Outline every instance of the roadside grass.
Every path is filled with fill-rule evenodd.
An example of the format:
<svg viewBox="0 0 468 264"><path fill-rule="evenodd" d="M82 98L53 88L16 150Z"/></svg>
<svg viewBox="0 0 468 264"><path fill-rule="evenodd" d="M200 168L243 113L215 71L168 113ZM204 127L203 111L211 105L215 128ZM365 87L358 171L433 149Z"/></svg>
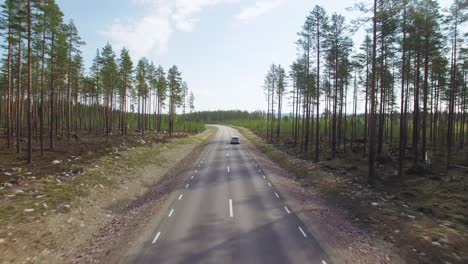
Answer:
<svg viewBox="0 0 468 264"><path fill-rule="evenodd" d="M235 126L235 128L239 130L241 134L254 144L258 149L276 162L283 168L288 168L297 178L295 179L303 179L308 178L310 171L303 165L307 162L302 160L296 159L291 159L288 154L280 150L272 145L267 143L252 132L248 129L241 127ZM317 175L314 171L314 178L330 178L324 173Z"/></svg>
<svg viewBox="0 0 468 264"><path fill-rule="evenodd" d="M192 143L199 143L203 144L207 134L212 134L215 128L209 128L204 132L191 136L172 139L167 143L160 143L132 148L122 151L114 151L92 162L92 164L85 164L75 163L72 168L83 170L83 173L75 176L70 176L69 180L63 181L54 176L50 176L38 179L29 183L21 189L15 188L0 190L0 225L4 226L8 224L15 223L30 222L52 213L65 213L70 210L79 199L87 195L92 188L113 189L117 187L123 182L137 177L136 171L149 163L160 164L167 161L158 158L163 151L173 149L180 145ZM119 177L115 177L118 173Z"/></svg>

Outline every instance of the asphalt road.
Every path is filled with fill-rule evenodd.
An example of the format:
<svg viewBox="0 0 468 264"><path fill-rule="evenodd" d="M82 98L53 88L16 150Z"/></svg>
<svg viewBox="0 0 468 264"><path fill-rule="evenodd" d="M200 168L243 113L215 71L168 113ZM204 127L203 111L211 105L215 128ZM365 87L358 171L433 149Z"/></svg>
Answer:
<svg viewBox="0 0 468 264"><path fill-rule="evenodd" d="M125 262L134 263L299 263L317 263L322 264L331 263L324 252L292 209L288 208L281 194L275 188L252 157L244 145L229 145L229 139L236 131L227 127L220 126L218 132L208 148L194 168L191 174L177 192L176 197L149 239Z"/></svg>

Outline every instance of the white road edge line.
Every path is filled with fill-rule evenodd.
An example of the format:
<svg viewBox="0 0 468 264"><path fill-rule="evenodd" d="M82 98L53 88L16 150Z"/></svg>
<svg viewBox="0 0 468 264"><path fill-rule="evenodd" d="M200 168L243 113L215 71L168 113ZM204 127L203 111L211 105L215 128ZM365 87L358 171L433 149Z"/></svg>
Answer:
<svg viewBox="0 0 468 264"><path fill-rule="evenodd" d="M180 194L179 198L177 199L180 200L181 200L183 196L183 194Z"/></svg>
<svg viewBox="0 0 468 264"><path fill-rule="evenodd" d="M189 186L189 184L187 184L185 188L187 189Z"/></svg>
<svg viewBox="0 0 468 264"><path fill-rule="evenodd" d="M174 212L174 209L172 209L169 214L168 217L171 217Z"/></svg>
<svg viewBox="0 0 468 264"><path fill-rule="evenodd" d="M269 187L272 187L271 183L268 182Z"/></svg>
<svg viewBox="0 0 468 264"><path fill-rule="evenodd" d="M289 209L285 206L284 207L285 209L288 214L290 214L290 213Z"/></svg>
<svg viewBox="0 0 468 264"><path fill-rule="evenodd" d="M280 198L278 194L278 193L275 192L275 196L279 199Z"/></svg>
<svg viewBox="0 0 468 264"><path fill-rule="evenodd" d="M233 212L232 199L229 199L229 208L230 216L232 219L233 215Z"/></svg>
<svg viewBox="0 0 468 264"><path fill-rule="evenodd" d="M158 232L152 242L152 244L155 244L159 237L161 233L159 232Z"/></svg>
<svg viewBox="0 0 468 264"><path fill-rule="evenodd" d="M298 227L298 228L304 237L307 238L307 234L305 233L301 227Z"/></svg>

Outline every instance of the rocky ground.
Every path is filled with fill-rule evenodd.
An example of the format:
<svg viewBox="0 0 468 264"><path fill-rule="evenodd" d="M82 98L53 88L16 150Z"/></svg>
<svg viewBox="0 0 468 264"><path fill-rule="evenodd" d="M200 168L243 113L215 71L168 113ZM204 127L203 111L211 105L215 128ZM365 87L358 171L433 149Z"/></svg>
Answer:
<svg viewBox="0 0 468 264"><path fill-rule="evenodd" d="M0 194L0 263L70 263L77 257L80 263L85 259L92 260L94 252L106 253L105 246L114 244L114 240L105 239L102 243L101 235L107 233L115 233L122 228L122 219L131 219L136 209L145 206L140 202L145 200L152 186L166 187L169 172L176 171L186 156L198 149L213 132L211 128L201 134L174 139L152 136L152 140L145 138L139 139L129 147L127 142L104 146L100 156L92 152L85 158L87 152L81 155L70 154L52 157L47 161L36 163L41 169L21 167L17 162L2 171L12 174L5 177ZM88 259L82 252L90 253ZM163 189L157 196L164 196ZM89 247L90 243L99 247ZM80 169L75 169L78 165Z"/></svg>

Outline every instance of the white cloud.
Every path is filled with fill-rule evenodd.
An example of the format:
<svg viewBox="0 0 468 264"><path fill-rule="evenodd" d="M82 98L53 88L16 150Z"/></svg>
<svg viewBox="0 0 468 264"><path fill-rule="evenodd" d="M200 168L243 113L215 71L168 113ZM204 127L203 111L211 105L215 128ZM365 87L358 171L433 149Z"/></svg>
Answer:
<svg viewBox="0 0 468 264"><path fill-rule="evenodd" d="M140 5L149 11L141 17L128 19L124 21L118 19L113 22L102 34L109 38L111 43L117 48L126 47L135 55L139 57L148 55L153 52L161 53L166 50L172 34L176 31L190 32L194 30L197 20L194 16L208 7L223 3L230 3L237 2L240 0L129 0L134 4Z"/></svg>
<svg viewBox="0 0 468 264"><path fill-rule="evenodd" d="M254 19L278 7L282 4L283 0L256 0L254 4L251 6L244 8L236 17L238 20L244 23L248 23Z"/></svg>
<svg viewBox="0 0 468 264"><path fill-rule="evenodd" d="M167 44L173 31L170 21L171 9L166 5L161 5L156 8L154 8L151 13L136 19L134 18L123 21L118 19L113 22L105 32L102 32L105 36L109 38L111 43L118 49L125 46L127 48L134 54L140 57L148 54L151 50L155 49L159 51L163 51L167 48ZM141 2L149 0L137 0Z"/></svg>
<svg viewBox="0 0 468 264"><path fill-rule="evenodd" d="M201 11L204 7L212 6L224 1L220 0L175 0L175 9L172 18L175 23L175 27L179 30L187 32L193 31L194 25L196 21L192 16L197 13Z"/></svg>

